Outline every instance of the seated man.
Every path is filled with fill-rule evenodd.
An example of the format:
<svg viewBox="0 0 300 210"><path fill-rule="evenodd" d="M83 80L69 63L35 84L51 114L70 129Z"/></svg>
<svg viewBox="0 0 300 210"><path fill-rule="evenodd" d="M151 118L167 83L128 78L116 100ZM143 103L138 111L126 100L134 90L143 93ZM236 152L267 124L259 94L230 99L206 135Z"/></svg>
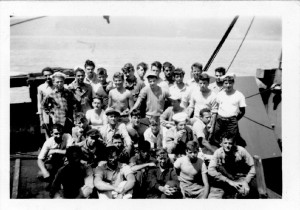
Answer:
<svg viewBox="0 0 300 210"><path fill-rule="evenodd" d="M72 136L75 144L80 146L85 139L86 139L86 135L87 133L91 128L92 127L88 125L88 121L85 116L84 113L80 112L75 115L75 122L74 120L75 127L72 128Z"/></svg>
<svg viewBox="0 0 300 210"><path fill-rule="evenodd" d="M120 134L115 134L113 137L113 144L117 149L118 158L119 162L128 164L129 163L130 155L126 149L124 145L124 140Z"/></svg>
<svg viewBox="0 0 300 210"><path fill-rule="evenodd" d="M150 168L147 175L147 180L145 183L146 198L182 198L181 190L180 190L178 178L175 170L173 167L173 165L168 157L168 152L164 149L159 149L156 153L157 162L158 162L156 167Z"/></svg>
<svg viewBox="0 0 300 210"><path fill-rule="evenodd" d="M151 149L155 149L165 147L165 142L164 142L167 131L168 130L164 127L160 125L160 121L158 116L152 116L149 121L150 123L150 127L146 129L146 130L144 133L144 139L150 143L151 147Z"/></svg>
<svg viewBox="0 0 300 210"><path fill-rule="evenodd" d="M255 175L255 168L253 159L251 155L244 148L240 146L236 146L233 134L226 132L222 136L222 147L216 150L209 164L208 168L208 172L215 180L220 182L224 184L224 190L226 195L231 198L234 197L242 198L248 195L250 190L249 184Z"/></svg>
<svg viewBox="0 0 300 210"><path fill-rule="evenodd" d="M141 116L140 111L138 110L133 110L130 115L130 121L126 126L126 128L132 140L134 145L137 145L139 141L144 141L144 134L146 130L148 127L140 122Z"/></svg>
<svg viewBox="0 0 300 210"><path fill-rule="evenodd" d="M103 141L107 146L111 146L112 145L113 135L117 133L121 135L124 139L126 148L129 153L131 152L132 145L132 141L127 131L126 127L124 123L119 122L120 112L112 108L108 108L106 111L106 112L108 123L100 128L100 131L101 137Z"/></svg>
<svg viewBox="0 0 300 210"><path fill-rule="evenodd" d="M71 199L74 198L84 198L89 196L92 192L93 186L85 186L85 182L86 172L85 167L80 163L81 151L80 147L76 146L72 146L67 148L66 152L66 156L68 161L68 163L59 169L52 184L50 191L50 197Z"/></svg>
<svg viewBox="0 0 300 210"><path fill-rule="evenodd" d="M117 150L116 146L108 146L107 149L107 162L104 164L100 164L96 169L94 175L94 185L98 191L99 199L113 199L132 198L132 190L134 186L135 182L135 178L133 173L129 166L125 164L120 163L118 159Z"/></svg>
<svg viewBox="0 0 300 210"><path fill-rule="evenodd" d="M185 146L187 142L192 141L193 141L194 136L193 135L193 131L187 125L187 114L183 112L179 113L178 113L173 116L173 120L175 121L175 127L170 128L167 132L165 140L166 142L166 147L169 154L174 154L178 155L186 153L185 152Z"/></svg>
<svg viewBox="0 0 300 210"><path fill-rule="evenodd" d="M38 158L37 163L40 170L39 175L51 183L58 169L63 165L65 157L66 149L68 147L72 145L73 144L73 140L70 134L63 133L63 126L59 124L54 124L52 130L52 137L46 140L38 156Z"/></svg>

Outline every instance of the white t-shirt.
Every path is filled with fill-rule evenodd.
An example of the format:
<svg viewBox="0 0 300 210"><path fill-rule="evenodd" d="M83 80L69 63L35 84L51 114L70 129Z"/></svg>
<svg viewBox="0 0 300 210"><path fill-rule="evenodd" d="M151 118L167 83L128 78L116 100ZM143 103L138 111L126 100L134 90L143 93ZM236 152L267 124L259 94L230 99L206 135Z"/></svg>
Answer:
<svg viewBox="0 0 300 210"><path fill-rule="evenodd" d="M193 125L192 129L194 134L197 138L197 139L201 137L205 139L206 139L207 135L208 135L207 126L199 119L197 119L195 123Z"/></svg>
<svg viewBox="0 0 300 210"><path fill-rule="evenodd" d="M223 117L228 117L237 116L240 107L246 107L245 97L242 93L237 90L235 90L235 91L233 94L229 95L224 91L219 92L217 95L216 101L218 105L218 114Z"/></svg>
<svg viewBox="0 0 300 210"><path fill-rule="evenodd" d="M100 115L97 114L94 109L93 109L86 111L86 117L91 124L92 128L94 128L99 129L101 125L102 126L106 124L107 124L107 117L104 111L105 110L101 110L101 111Z"/></svg>

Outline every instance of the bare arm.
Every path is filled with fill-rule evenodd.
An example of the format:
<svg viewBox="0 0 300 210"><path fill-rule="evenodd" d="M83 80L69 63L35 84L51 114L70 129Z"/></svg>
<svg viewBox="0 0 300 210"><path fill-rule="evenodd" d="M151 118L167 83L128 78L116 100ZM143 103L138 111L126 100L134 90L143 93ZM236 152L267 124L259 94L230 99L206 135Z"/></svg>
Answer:
<svg viewBox="0 0 300 210"><path fill-rule="evenodd" d="M131 112L135 109L136 109L141 105L142 99L139 97L133 106L130 111Z"/></svg>
<svg viewBox="0 0 300 210"><path fill-rule="evenodd" d="M129 106L129 110L132 110L130 109L134 106L134 102L133 97L131 93L129 93L128 102Z"/></svg>
<svg viewBox="0 0 300 210"><path fill-rule="evenodd" d="M42 173L44 178L46 178L50 176L50 174L47 170L45 166L44 161L42 159L38 159L37 162L38 166L40 169Z"/></svg>
<svg viewBox="0 0 300 210"><path fill-rule="evenodd" d="M108 97L108 103L107 107L112 107L112 100L111 96L111 92L110 90Z"/></svg>
<svg viewBox="0 0 300 210"><path fill-rule="evenodd" d="M116 188L112 185L108 183L103 181L103 172L100 170L98 170L95 174L94 181L94 185L96 188L97 189L101 191L114 191Z"/></svg>
<svg viewBox="0 0 300 210"><path fill-rule="evenodd" d="M134 186L135 185L135 181L136 181L134 176L133 173L131 173L126 176L127 181L121 193L124 194L131 190Z"/></svg>
<svg viewBox="0 0 300 210"><path fill-rule="evenodd" d="M136 172L142 169L147 167L156 166L155 163L144 163L146 164L135 165L131 166L131 170L134 172Z"/></svg>
<svg viewBox="0 0 300 210"><path fill-rule="evenodd" d="M202 180L204 184L204 190L203 197L201 198L206 199L207 199L209 194L210 188L207 175L207 171L206 173L202 173ZM207 170L206 167L205 163L203 161L202 166L202 170L205 170L203 169Z"/></svg>

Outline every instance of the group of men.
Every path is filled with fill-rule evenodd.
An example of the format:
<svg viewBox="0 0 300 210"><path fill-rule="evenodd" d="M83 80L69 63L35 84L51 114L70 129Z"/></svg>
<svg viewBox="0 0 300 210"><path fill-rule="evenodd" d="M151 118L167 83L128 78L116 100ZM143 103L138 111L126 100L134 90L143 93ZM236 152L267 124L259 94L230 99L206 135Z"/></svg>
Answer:
<svg viewBox="0 0 300 210"><path fill-rule="evenodd" d="M45 83L38 87L38 113L40 117L41 127L47 138L38 156L39 178L50 183L47 188L53 198L92 198L109 199L124 198L243 198L251 196L255 190L251 187L255 176L254 160L245 148L246 144L239 133L238 122L245 113L246 104L244 95L234 88L235 74L226 74L226 70L222 67L215 69L215 82L211 83L209 74L203 72L201 63L194 63L191 67L191 80L185 84L184 79L185 71L168 62L162 63L154 61L148 71L148 64L139 63L136 68L130 63L125 64L121 72L114 73L112 82L107 80L107 70L101 67L96 69L93 61L87 60L83 68L75 68L75 80L69 85L65 84L66 75L60 72L55 72L50 68L43 69L42 73L46 79ZM165 78L159 77L162 70Z"/></svg>

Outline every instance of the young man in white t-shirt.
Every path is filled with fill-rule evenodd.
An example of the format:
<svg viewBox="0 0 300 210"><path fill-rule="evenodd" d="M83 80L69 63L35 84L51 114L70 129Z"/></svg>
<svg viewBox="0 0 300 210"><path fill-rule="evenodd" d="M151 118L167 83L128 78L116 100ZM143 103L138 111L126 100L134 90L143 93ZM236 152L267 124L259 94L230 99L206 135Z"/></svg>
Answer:
<svg viewBox="0 0 300 210"><path fill-rule="evenodd" d="M212 122L214 133L214 137L213 142L219 147L221 142L220 136L226 131L235 134L235 139L238 145L245 147L246 143L240 136L238 126L238 122L244 115L246 110L246 106L245 97L242 93L235 89L234 90L234 86L235 74L227 74L222 77L224 83L223 84L224 91L219 92L216 98L217 107L218 109L218 113L216 119L212 118L217 122Z"/></svg>

